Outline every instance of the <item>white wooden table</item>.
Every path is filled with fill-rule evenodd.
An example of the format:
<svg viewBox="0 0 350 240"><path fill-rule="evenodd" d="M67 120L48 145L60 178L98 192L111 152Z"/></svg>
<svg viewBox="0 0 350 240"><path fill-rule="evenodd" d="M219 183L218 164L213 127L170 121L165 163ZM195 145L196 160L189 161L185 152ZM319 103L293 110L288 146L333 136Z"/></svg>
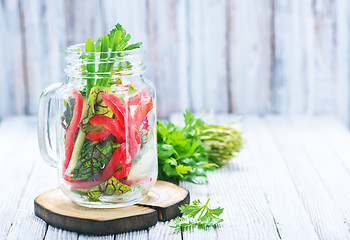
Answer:
<svg viewBox="0 0 350 240"><path fill-rule="evenodd" d="M262 117L245 115L241 122L247 144L239 156L228 165L209 174L209 184L201 186L187 183L180 184L190 190L192 200L197 198L205 200L210 196L212 205L225 207L223 215L224 223L215 230L197 230L175 233L169 226L170 222L160 223L147 230L102 237L82 235L48 226L45 222L35 216L33 212L33 200L38 195L57 186L56 171L44 163L41 159L36 138L36 119L32 117L5 118L0 124L0 201L0 239L270 239L350 239L350 136L347 128L334 118L325 116L311 118L303 116L293 117L269 116ZM232 120L231 116L219 116L217 120L220 123Z"/></svg>

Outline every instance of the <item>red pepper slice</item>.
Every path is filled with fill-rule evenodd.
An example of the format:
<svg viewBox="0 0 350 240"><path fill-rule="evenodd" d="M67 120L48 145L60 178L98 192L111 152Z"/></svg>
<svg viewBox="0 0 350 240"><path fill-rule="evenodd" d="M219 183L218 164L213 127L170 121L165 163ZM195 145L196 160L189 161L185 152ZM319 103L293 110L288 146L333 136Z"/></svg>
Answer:
<svg viewBox="0 0 350 240"><path fill-rule="evenodd" d="M130 137L129 145L128 143L127 145L126 154L125 158L122 158L121 160L122 166L122 170L117 172L113 175L117 180L119 180L126 177L129 173L131 169L132 160L133 160L137 157L140 147L140 146L135 140L135 138Z"/></svg>
<svg viewBox="0 0 350 240"><path fill-rule="evenodd" d="M83 105L83 98L80 92L75 88L73 88L72 93L72 94L75 99L75 105L72 119L68 129L66 133L65 146L65 159L63 162L63 171L64 173L69 164L73 150L74 146L74 137L76 132L78 128L78 125L80 121L82 113Z"/></svg>
<svg viewBox="0 0 350 240"><path fill-rule="evenodd" d="M105 127L109 132L117 138L119 142L124 142L125 140L125 133L124 129L120 126L119 122L109 117L102 115L95 115L88 121L94 126L101 125Z"/></svg>
<svg viewBox="0 0 350 240"><path fill-rule="evenodd" d="M128 118L128 124L127 131L129 138L128 142L127 143L129 147L127 147L128 151L128 153L131 157L132 160L136 158L138 153L140 149L140 139L138 133L138 131L131 116L129 111L128 110L125 106L121 99L120 99L116 96L112 94L107 92L102 92L101 95L103 100L116 116L116 120L118 118L119 122L123 122L123 126L125 129L125 118Z"/></svg>
<svg viewBox="0 0 350 240"><path fill-rule="evenodd" d="M134 118L135 127L138 129L141 125L144 120L145 120L148 113L153 107L153 103L152 98L147 90L147 94L142 97L137 106L134 113L133 120Z"/></svg>
<svg viewBox="0 0 350 240"><path fill-rule="evenodd" d="M88 189L101 184L105 181L94 181L76 180L69 180L70 176L64 174L63 176L64 180L68 182L71 187L79 189Z"/></svg>
<svg viewBox="0 0 350 240"><path fill-rule="evenodd" d="M102 92L104 93L101 93L102 98L105 103L111 110L116 116L115 119L117 119L117 120L123 128L125 127L124 118L126 110L125 111L125 106L121 99L112 94L111 94L107 92Z"/></svg>
<svg viewBox="0 0 350 240"><path fill-rule="evenodd" d="M146 89L144 89L138 92L137 93L135 96L129 98L128 104L131 105L137 105L140 101L143 96L146 96L150 95L149 91Z"/></svg>
<svg viewBox="0 0 350 240"><path fill-rule="evenodd" d="M85 137L88 139L94 141L101 141L108 137L110 134L110 132L105 128L103 129L99 132L93 132L87 133L89 134Z"/></svg>
<svg viewBox="0 0 350 240"><path fill-rule="evenodd" d="M147 176L142 176L144 177L139 177L131 180L127 180L121 181L121 183L129 186L134 184L147 182L151 182L152 180L152 178Z"/></svg>
<svg viewBox="0 0 350 240"><path fill-rule="evenodd" d="M131 160L130 163L126 164L126 163L123 164L122 169L121 171L116 172L113 176L118 180L119 180L126 177L129 173L131 169Z"/></svg>
<svg viewBox="0 0 350 240"><path fill-rule="evenodd" d="M126 154L126 144L125 142L121 144L114 152L111 159L107 165L103 170L98 176L96 179L105 181L111 178L115 172L120 161L121 163L125 162Z"/></svg>

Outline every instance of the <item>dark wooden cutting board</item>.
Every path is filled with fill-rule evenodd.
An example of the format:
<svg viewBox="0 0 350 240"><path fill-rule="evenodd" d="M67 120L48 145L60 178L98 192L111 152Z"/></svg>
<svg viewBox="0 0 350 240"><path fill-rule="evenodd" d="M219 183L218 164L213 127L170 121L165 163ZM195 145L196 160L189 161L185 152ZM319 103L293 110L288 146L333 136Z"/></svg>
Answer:
<svg viewBox="0 0 350 240"><path fill-rule="evenodd" d="M135 205L124 207L111 209L91 208L80 206L64 195L60 189L55 189L44 193L38 196L34 202L34 211L37 216L49 224L56 227L81 233L102 235L119 233L137 230L145 229L154 225L159 221L167 221L181 215L178 206L189 203L190 198L188 190L171 183L163 181L157 181L155 185L143 201Z"/></svg>

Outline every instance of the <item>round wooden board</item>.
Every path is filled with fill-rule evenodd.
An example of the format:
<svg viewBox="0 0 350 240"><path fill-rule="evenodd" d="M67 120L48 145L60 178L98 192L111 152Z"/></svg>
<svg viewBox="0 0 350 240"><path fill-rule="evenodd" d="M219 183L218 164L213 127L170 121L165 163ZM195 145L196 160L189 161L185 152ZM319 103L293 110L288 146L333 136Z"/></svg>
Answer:
<svg viewBox="0 0 350 240"><path fill-rule="evenodd" d="M138 204L131 206L111 209L89 208L78 205L69 198L59 189L55 189L40 195L34 200L34 211L36 215L51 225L63 229L82 233L104 235L131 231L145 229L156 224L158 220L162 221L166 221L181 215L178 206L189 203L189 191L171 183L163 181L157 181L155 185L143 201Z"/></svg>

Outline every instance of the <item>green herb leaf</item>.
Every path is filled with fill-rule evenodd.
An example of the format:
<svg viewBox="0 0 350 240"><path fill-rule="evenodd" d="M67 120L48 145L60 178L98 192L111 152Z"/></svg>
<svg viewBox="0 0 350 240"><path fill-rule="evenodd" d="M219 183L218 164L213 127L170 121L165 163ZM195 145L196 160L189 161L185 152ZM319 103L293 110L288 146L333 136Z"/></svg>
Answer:
<svg viewBox="0 0 350 240"><path fill-rule="evenodd" d="M194 200L191 205L187 204L179 207L182 214L183 212L183 217L179 217L174 220L175 224L169 227L176 228L181 228L181 227L186 229L190 227L194 227L196 226L200 228L215 227L224 220L218 217L223 213L224 208L219 207L211 210L208 206L210 199L208 199L206 203L203 205L200 200Z"/></svg>
<svg viewBox="0 0 350 240"><path fill-rule="evenodd" d="M142 45L142 42L138 42L138 43L131 44L126 47L123 49L124 51L136 49L141 47L140 46Z"/></svg>
<svg viewBox="0 0 350 240"><path fill-rule="evenodd" d="M101 52L102 38L102 36L100 36L97 40L95 44L95 52Z"/></svg>
<svg viewBox="0 0 350 240"><path fill-rule="evenodd" d="M87 127L90 125L89 120L96 114L101 114L109 117L113 117L113 113L104 102L101 95L102 92L111 92L110 88L109 88L97 86L92 88L91 88L89 96L85 104L85 111L80 123L79 128L87 134Z"/></svg>
<svg viewBox="0 0 350 240"><path fill-rule="evenodd" d="M69 180L93 180L104 168L108 163L112 157L113 153L118 146L117 144L114 144L112 139L106 139L106 140L95 142L88 140L86 140L83 146L81 154L75 167L70 174L74 175Z"/></svg>
<svg viewBox="0 0 350 240"><path fill-rule="evenodd" d="M112 177L107 181L99 185L92 188L87 192L87 196L88 196L90 201L99 201L99 197L102 195L119 195L133 190L127 185L123 184L116 179L117 178Z"/></svg>

